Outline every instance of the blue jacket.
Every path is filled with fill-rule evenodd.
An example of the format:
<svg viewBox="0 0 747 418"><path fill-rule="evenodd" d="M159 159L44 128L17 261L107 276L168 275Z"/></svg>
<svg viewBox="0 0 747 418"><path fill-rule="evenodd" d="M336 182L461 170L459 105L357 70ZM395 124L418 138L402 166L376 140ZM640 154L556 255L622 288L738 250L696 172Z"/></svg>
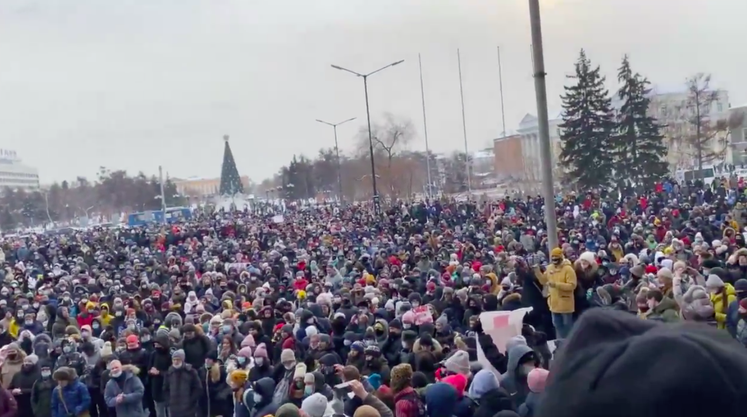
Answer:
<svg viewBox="0 0 747 418"><path fill-rule="evenodd" d="M112 378L107 382L104 394L104 398L108 407L116 409L117 417L141 417L145 416L142 401L144 393L144 387L141 381L137 376L138 368L132 365L125 365L123 368L124 380L121 388L116 379ZM123 394L124 399L121 403L117 404L116 399L119 394Z"/></svg>
<svg viewBox="0 0 747 418"><path fill-rule="evenodd" d="M738 312L739 304L739 300L736 300L728 305L726 316L726 328L728 332L733 336L731 337L736 337L737 331L737 325L740 318Z"/></svg>
<svg viewBox="0 0 747 418"><path fill-rule="evenodd" d="M58 385L53 390L51 401L51 412L53 417L60 417L79 416L90 409L91 399L87 387L77 378L63 388ZM60 389L62 393L60 396Z"/></svg>

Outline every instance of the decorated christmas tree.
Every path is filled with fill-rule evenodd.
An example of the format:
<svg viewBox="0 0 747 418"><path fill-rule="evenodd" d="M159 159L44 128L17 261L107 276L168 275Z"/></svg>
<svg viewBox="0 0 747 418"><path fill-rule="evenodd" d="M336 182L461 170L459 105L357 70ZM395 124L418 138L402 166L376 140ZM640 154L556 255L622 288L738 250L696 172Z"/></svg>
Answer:
<svg viewBox="0 0 747 418"><path fill-rule="evenodd" d="M229 136L225 134L223 138L225 143L219 192L222 195L227 195L231 196L239 193L243 193L243 187L228 140L229 140Z"/></svg>

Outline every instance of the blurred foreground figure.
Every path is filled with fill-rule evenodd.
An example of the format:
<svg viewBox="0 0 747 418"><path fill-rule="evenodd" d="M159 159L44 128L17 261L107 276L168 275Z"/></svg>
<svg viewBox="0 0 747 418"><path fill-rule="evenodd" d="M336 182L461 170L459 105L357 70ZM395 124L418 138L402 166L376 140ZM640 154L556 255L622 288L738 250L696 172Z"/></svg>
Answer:
<svg viewBox="0 0 747 418"><path fill-rule="evenodd" d="M536 411L537 416L741 416L745 414L743 402L747 397L747 353L734 339L722 331L706 325L693 323L664 324L659 322L641 321L633 315L615 311L598 310L581 317L555 359L545 391Z"/></svg>

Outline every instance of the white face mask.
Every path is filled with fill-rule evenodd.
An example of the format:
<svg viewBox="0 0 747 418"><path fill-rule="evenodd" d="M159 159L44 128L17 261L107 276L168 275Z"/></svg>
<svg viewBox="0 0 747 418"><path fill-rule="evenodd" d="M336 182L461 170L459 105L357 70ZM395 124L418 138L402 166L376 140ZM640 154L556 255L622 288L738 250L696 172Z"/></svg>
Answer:
<svg viewBox="0 0 747 418"><path fill-rule="evenodd" d="M402 341L401 344L403 349L407 349L408 348L408 344L404 341Z"/></svg>
<svg viewBox="0 0 747 418"><path fill-rule="evenodd" d="M411 324L405 323L403 325L404 330L405 329L409 329L411 328Z"/></svg>
<svg viewBox="0 0 747 418"><path fill-rule="evenodd" d="M263 397L255 392L253 395L254 403L257 404L261 403Z"/></svg>
<svg viewBox="0 0 747 418"><path fill-rule="evenodd" d="M258 366L262 366L264 362L264 358L262 357L258 357L254 359L255 364Z"/></svg>

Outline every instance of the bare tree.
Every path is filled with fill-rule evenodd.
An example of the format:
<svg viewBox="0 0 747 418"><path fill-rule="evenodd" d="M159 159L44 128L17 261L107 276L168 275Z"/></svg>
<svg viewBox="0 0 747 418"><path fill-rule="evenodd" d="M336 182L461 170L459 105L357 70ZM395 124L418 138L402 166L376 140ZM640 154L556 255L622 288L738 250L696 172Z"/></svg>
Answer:
<svg viewBox="0 0 747 418"><path fill-rule="evenodd" d="M689 149L690 155L697 163L700 179L703 175L703 165L716 162L722 160L726 154L728 146L728 137L733 127L741 125L741 115L735 114L726 119L712 120L712 108L714 103L718 101L718 92L710 87L711 78L710 74L698 73L686 81L688 93L687 106L687 122L690 126L678 140Z"/></svg>
<svg viewBox="0 0 747 418"><path fill-rule="evenodd" d="M398 118L388 112L384 117L383 121L372 124L371 130L373 147L375 154L382 154L387 160L390 167L395 155L407 147L414 137L414 129L410 120L406 119ZM368 128L365 126L360 129L358 136L358 149L362 151L360 154L368 156L370 152L369 147Z"/></svg>

